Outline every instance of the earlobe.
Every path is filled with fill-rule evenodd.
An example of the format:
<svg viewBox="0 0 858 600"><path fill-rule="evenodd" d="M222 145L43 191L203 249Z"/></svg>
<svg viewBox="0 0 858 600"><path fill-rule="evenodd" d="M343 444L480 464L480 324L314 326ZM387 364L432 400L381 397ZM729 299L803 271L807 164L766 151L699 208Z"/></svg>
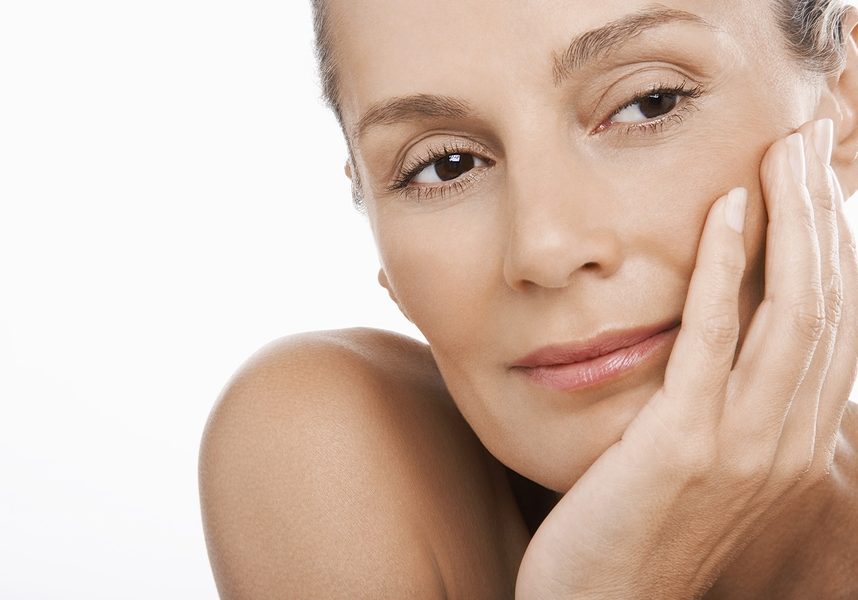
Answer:
<svg viewBox="0 0 858 600"><path fill-rule="evenodd" d="M832 164L844 189L844 197L849 198L858 188L858 10L851 7L846 11L842 22L845 50L845 66L832 84L832 92L836 101L835 130L835 141L832 159Z"/></svg>
<svg viewBox="0 0 858 600"><path fill-rule="evenodd" d="M344 167L344 171L347 178L351 180L352 178L352 173L351 164L350 160L347 160Z"/></svg>
<svg viewBox="0 0 858 600"><path fill-rule="evenodd" d="M396 301L395 297L393 295L390 285L389 281L384 270L385 269L379 269L378 274L378 281L381 286L382 287L387 290L393 300Z"/></svg>
<svg viewBox="0 0 858 600"><path fill-rule="evenodd" d="M388 291L389 296L397 306L405 318L414 323L405 311L396 296L388 279L384 269L379 269L378 276L378 281L381 286Z"/></svg>

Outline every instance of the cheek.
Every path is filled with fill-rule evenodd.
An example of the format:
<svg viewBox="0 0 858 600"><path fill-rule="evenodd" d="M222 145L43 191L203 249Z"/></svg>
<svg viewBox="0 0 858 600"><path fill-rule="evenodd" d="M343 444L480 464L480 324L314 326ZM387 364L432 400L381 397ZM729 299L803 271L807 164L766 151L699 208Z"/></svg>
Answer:
<svg viewBox="0 0 858 600"><path fill-rule="evenodd" d="M465 344L469 332L490 314L493 292L497 288L502 250L499 243L496 204L488 200L477 200L435 212L377 218L375 226L376 238L382 263L393 291L402 307L412 321L421 331L434 349L458 354L457 349Z"/></svg>
<svg viewBox="0 0 858 600"><path fill-rule="evenodd" d="M719 138L712 133L671 146L621 153L607 161L603 155L581 164L582 184L569 194L569 210L585 211L589 227L609 231L622 247L624 263L614 278L588 289L603 291L603 298L581 298L581 309L604 308L604 318L626 318L631 322L653 314L645 311L647 299L670 303L663 310L681 309L693 269L700 237L711 205L731 188L742 185L749 190L746 243L749 267L744 291L748 311L756 297L767 219L759 183L759 165L769 142ZM491 336L491 329L500 327L504 312L520 293L510 289L502 276L510 226L501 202L505 190L494 189L492 194L475 195L434 211L397 211L375 215L374 226L380 257L392 289L404 311L438 352L463 360L468 351ZM636 314L610 303L617 293L634 289L642 293L633 303Z"/></svg>
<svg viewBox="0 0 858 600"><path fill-rule="evenodd" d="M760 299L766 213L760 192L759 165L770 141L720 139L710 134L707 139L687 140L681 149L662 148L608 157L603 155L577 163L579 185L553 192L568 195L568 211L584 211L567 232L573 242L581 232L581 224L608 232L621 250L619 267L607 277L582 271L573 284L561 289L530 288L513 290L504 279L503 264L509 247L510 213L503 207L508 190L498 189L458 200L439 210L392 210L372 215L380 257L393 292L405 312L426 337L456 404L485 446L504 463L548 487L563 490L617 438L658 386L664 369L659 364L606 403L593 402L591 412L570 412L545 393L543 401L511 379L502 366L521 352L515 340L536 329L543 338L563 329L566 336L582 333L581 323L609 320L629 324L681 315L708 211L717 198L739 184L749 189L747 231L748 270L742 293L742 318L745 325ZM561 313L572 315L567 327L555 327L551 317ZM594 394L595 400L610 400L605 396Z"/></svg>
<svg viewBox="0 0 858 600"><path fill-rule="evenodd" d="M627 152L607 167L600 167L596 161L591 168L594 176L606 182L615 182L607 193L623 210L616 222L626 224L630 240L637 235L632 248L648 248L688 284L693 272L699 243L709 211L716 200L734 187L742 186L748 190L749 198L745 229L747 268L742 290L744 313L759 304L765 253L765 238L768 219L760 181L760 166L767 149L782 133L782 128L770 123L767 132L764 127L744 128L734 123L722 129L708 128L698 133L684 137L681 142L656 149Z"/></svg>

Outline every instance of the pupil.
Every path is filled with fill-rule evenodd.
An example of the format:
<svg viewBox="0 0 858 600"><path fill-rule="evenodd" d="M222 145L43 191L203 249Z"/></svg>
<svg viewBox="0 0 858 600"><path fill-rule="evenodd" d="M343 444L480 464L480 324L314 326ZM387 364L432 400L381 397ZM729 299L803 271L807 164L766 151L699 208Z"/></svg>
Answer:
<svg viewBox="0 0 858 600"><path fill-rule="evenodd" d="M438 177L443 181L453 180L474 167L474 157L466 154L453 154L445 157L435 163L435 171Z"/></svg>
<svg viewBox="0 0 858 600"><path fill-rule="evenodd" d="M678 94L654 94L646 97L640 101L640 111L648 118L654 118L670 112L676 104L678 98Z"/></svg>

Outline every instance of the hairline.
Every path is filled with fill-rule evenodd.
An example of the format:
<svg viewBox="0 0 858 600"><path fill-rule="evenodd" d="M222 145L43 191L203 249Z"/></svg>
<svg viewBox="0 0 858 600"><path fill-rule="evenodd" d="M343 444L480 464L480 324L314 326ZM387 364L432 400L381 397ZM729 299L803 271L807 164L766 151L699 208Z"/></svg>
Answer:
<svg viewBox="0 0 858 600"><path fill-rule="evenodd" d="M818 38L808 45L797 42L793 30L798 12L807 5L802 3L810 0L796 0L795 4L787 0L769 0L769 10L778 27L784 49L799 63L809 76L814 78L830 76L841 70L845 61L842 26L843 17L849 11L857 8L842 0L817 0L812 5L813 9L823 4L823 22L816 34ZM322 88L321 99L333 112L346 142L349 163L351 168L353 202L359 208L363 206L363 188L355 161L354 144L345 125L340 100L339 57L332 42L332 13L325 6L326 0L311 0L314 14L314 28L316 35L316 52ZM801 19L801 42L814 32L807 29L811 19ZM834 46L824 45L821 49L818 42L825 39L830 34L836 38ZM785 9L791 5L795 8L793 14Z"/></svg>

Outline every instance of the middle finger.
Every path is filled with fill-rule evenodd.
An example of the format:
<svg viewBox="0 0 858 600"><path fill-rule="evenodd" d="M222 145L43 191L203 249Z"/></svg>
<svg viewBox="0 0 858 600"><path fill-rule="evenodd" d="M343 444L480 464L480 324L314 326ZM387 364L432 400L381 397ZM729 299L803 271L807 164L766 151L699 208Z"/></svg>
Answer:
<svg viewBox="0 0 858 600"><path fill-rule="evenodd" d="M814 210L807 187L807 171L803 135L795 133L775 143L765 156L761 168L762 190L769 218L766 239L765 295L752 319L735 367L735 393L729 401L737 410L737 416L767 441L779 435L791 401L810 365L814 351L823 331L824 307L820 261L820 243L815 222Z"/></svg>
<svg viewBox="0 0 858 600"><path fill-rule="evenodd" d="M807 185L814 211L815 224L819 242L821 281L824 287L825 315L825 328L821 338L815 349L808 371L793 397L784 425L776 456L774 470L783 474L797 474L796 469L809 465L813 458L816 446L821 390L830 370L840 313L842 291L841 287L837 216L833 184L826 169L830 162L833 140L833 123L830 118L806 124L800 129L805 141L805 152L808 172Z"/></svg>

